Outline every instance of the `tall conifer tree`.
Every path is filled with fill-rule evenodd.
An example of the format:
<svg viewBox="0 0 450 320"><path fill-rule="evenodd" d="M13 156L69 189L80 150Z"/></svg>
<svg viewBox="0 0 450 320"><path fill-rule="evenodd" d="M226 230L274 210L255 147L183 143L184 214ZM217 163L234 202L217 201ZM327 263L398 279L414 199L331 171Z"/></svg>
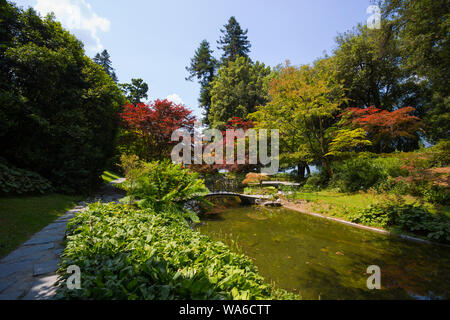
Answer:
<svg viewBox="0 0 450 320"><path fill-rule="evenodd" d="M221 60L221 64L226 64L230 61L235 61L238 56L248 58L248 54L250 51L251 45L248 39L247 34L248 30L247 29L244 31L239 24L234 16L232 16L224 27L225 29L220 30L223 34L217 42L220 46L217 48L224 51Z"/></svg>

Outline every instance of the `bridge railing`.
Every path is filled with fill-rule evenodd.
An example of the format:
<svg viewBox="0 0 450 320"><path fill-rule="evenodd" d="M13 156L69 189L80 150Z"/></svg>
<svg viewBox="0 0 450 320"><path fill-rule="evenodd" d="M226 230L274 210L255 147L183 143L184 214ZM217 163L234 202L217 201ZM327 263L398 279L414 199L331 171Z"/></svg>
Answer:
<svg viewBox="0 0 450 320"><path fill-rule="evenodd" d="M230 192L241 193L244 191L244 187L241 185L240 181L232 179L225 179L213 177L206 177L204 178L206 187L212 192L216 192L225 191Z"/></svg>

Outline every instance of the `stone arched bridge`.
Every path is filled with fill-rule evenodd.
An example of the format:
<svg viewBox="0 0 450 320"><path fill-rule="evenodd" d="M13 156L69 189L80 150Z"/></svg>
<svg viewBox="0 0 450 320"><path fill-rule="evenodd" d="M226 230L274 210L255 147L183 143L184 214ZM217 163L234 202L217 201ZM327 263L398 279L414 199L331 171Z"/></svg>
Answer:
<svg viewBox="0 0 450 320"><path fill-rule="evenodd" d="M259 200L269 200L271 196L265 195L251 195L243 194L232 192L228 192L224 191L222 192L218 191L220 192L212 192L205 196L207 197L218 196L232 196L239 197L242 203L245 204L256 204L258 199Z"/></svg>

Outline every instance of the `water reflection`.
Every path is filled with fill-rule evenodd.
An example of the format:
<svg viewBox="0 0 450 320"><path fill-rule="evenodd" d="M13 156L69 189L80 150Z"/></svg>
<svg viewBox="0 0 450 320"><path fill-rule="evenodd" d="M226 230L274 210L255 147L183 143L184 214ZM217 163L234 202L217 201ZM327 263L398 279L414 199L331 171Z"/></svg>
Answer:
<svg viewBox="0 0 450 320"><path fill-rule="evenodd" d="M319 218L280 208L267 209L259 207L239 207L220 211L203 219L205 223L199 227L200 231L218 239L230 234L236 237L241 250L254 260L262 275L269 281L275 282L277 286L300 293L304 299L448 299L450 286L450 248L409 242ZM366 272L368 265L378 265L381 269L381 290L367 290L366 281L369 276Z"/></svg>

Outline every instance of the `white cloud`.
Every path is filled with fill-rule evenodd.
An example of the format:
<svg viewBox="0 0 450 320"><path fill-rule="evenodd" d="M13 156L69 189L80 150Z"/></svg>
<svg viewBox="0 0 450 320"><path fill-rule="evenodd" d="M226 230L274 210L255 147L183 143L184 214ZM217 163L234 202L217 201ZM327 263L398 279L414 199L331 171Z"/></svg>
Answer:
<svg viewBox="0 0 450 320"><path fill-rule="evenodd" d="M103 50L103 46L97 33L99 30L105 32L109 31L110 26L110 22L108 19L98 16L92 9L90 4L85 0L38 0L34 8L43 15L53 12L56 16L57 20L61 22L63 26L67 28L76 35L79 39L83 41L87 49L96 52Z"/></svg>
<svg viewBox="0 0 450 320"><path fill-rule="evenodd" d="M183 100L181 98L178 94L174 93L174 94L169 95L165 98L168 100L176 104L184 104Z"/></svg>

